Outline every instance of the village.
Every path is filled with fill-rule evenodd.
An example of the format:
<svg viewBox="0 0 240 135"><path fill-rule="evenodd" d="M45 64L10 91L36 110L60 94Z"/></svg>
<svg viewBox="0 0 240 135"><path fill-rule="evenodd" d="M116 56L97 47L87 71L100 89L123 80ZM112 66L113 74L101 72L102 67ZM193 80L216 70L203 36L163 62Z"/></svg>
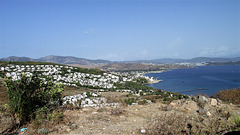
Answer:
<svg viewBox="0 0 240 135"><path fill-rule="evenodd" d="M75 86L73 87L82 86L103 89L117 89L116 83L123 84L123 83L133 81L131 82L136 82L137 79L142 78L146 79L149 83L156 83L160 81L156 80L152 77L144 76L144 72L137 72L139 71L131 72L103 72L98 74L94 74L79 72L75 72L79 69L78 68L70 66L54 65L15 65L11 64L9 65L0 67L0 72L1 72L7 77L12 79L13 80L19 80L21 75L24 74L29 77L34 74L33 73L33 72L37 72L40 78L46 83L46 78L51 76L54 82L55 83L62 84L66 86Z"/></svg>

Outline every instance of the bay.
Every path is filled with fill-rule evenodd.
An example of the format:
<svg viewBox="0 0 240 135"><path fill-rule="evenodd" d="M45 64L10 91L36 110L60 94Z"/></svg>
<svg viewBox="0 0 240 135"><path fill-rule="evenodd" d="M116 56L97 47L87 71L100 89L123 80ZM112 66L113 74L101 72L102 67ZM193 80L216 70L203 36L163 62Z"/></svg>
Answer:
<svg viewBox="0 0 240 135"><path fill-rule="evenodd" d="M213 95L214 94L220 90L223 90L235 88L239 88L240 86L240 65L226 65L222 66L202 66L194 68L184 69L176 69L168 71L161 73L152 73L146 74L146 76L153 77L159 80L164 80L160 82L155 84L148 84L148 86L155 88L173 92L177 92L183 94L190 95L205 94L209 96Z"/></svg>

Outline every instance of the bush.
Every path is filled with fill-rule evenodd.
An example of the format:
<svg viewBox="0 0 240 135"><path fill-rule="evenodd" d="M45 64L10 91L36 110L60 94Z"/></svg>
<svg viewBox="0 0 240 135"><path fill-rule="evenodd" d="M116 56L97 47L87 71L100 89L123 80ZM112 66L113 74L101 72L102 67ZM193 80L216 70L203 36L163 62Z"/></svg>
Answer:
<svg viewBox="0 0 240 135"><path fill-rule="evenodd" d="M20 124L22 124L27 121L30 120L30 117L33 113L35 111L39 108L43 107L52 103L59 101L61 97L62 87L61 85L54 84L52 80L47 78L47 82L44 83L41 79L38 78L37 74L33 74L31 77L27 77L24 73L20 80L14 81L9 78L5 80L5 83L7 87L7 93L10 110L11 113L14 117L15 115L13 114L17 114L20 120Z"/></svg>
<svg viewBox="0 0 240 135"><path fill-rule="evenodd" d="M156 116L150 119L148 123L150 124L147 127L147 134L150 135L172 135L177 134L175 135L184 134L192 134L193 132L192 130L193 126L192 124L185 116L173 114L164 114L166 115L162 115ZM200 134L195 132L194 132L194 134Z"/></svg>
<svg viewBox="0 0 240 135"><path fill-rule="evenodd" d="M216 95L212 96L218 98L226 102L232 103L235 104L240 104L240 88L236 88L236 89L227 90L223 90L216 93Z"/></svg>
<svg viewBox="0 0 240 135"><path fill-rule="evenodd" d="M132 98L129 98L124 100L127 105L132 105L132 103L136 103L136 99Z"/></svg>

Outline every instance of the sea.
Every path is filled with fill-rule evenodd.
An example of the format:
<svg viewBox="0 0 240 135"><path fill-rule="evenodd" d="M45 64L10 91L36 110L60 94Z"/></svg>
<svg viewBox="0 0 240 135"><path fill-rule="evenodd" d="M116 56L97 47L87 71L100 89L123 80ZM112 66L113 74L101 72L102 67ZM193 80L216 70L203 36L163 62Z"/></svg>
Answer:
<svg viewBox="0 0 240 135"><path fill-rule="evenodd" d="M160 73L153 73L145 74L145 76L154 77L155 79L162 80L161 82L153 84L148 84L148 86L155 88L173 92L175 92L187 95L193 95L202 94L206 95L211 96L217 93L218 91L223 90L235 88L240 88L240 65L225 65L221 66L201 66L194 68L179 69L175 69Z"/></svg>

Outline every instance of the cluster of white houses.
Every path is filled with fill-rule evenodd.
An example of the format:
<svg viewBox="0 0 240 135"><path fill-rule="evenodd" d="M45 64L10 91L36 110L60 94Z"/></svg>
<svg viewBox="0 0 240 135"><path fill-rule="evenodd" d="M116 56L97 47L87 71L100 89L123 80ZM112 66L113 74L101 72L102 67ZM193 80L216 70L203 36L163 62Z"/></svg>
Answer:
<svg viewBox="0 0 240 135"><path fill-rule="evenodd" d="M7 77L11 77L13 81L14 80L19 80L21 75L22 74L26 74L27 76L31 76L34 71L38 71L39 75L41 79L45 80L44 76L51 76L53 77L54 83L59 83L65 85L72 86L76 86L80 85L81 86L89 86L93 87L109 89L112 88L116 88L115 83L123 83L129 81L133 81L137 78L141 77L145 77L147 79L151 79L151 78L144 76L140 73L135 74L119 73L113 73L115 72L108 73L104 73L101 75L85 73L78 72L74 72L74 68L75 70L78 68L69 66L53 65L9 65L4 67L0 67L0 71L4 72Z"/></svg>
<svg viewBox="0 0 240 135"><path fill-rule="evenodd" d="M118 103L107 103L107 99L103 97L97 97L100 95L90 92L88 95L85 91L84 93L70 96L65 96L63 99L63 105L70 105L80 107L96 107L96 108L108 106L110 107L114 107L115 108L120 106L120 104Z"/></svg>

